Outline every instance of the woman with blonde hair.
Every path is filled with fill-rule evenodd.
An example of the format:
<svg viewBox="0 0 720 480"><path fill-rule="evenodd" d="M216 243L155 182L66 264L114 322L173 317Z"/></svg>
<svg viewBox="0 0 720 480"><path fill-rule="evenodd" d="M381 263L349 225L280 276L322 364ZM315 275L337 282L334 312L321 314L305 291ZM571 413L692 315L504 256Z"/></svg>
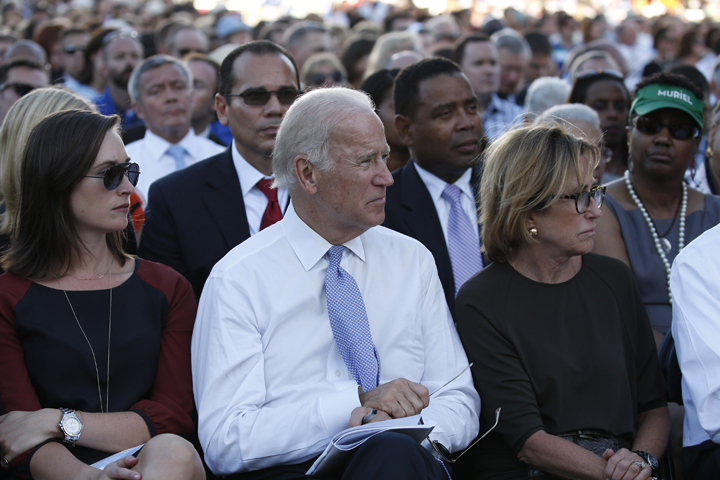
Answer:
<svg viewBox="0 0 720 480"><path fill-rule="evenodd" d="M335 85L347 85L347 71L335 55L331 53L319 53L308 58L303 67L301 73L301 80L303 85L307 87L329 87Z"/></svg>
<svg viewBox="0 0 720 480"><path fill-rule="evenodd" d="M598 187L592 173L601 156L597 145L571 135L562 127L542 124L508 132L493 143L486 155L482 186L481 218L483 250L492 263L462 286L456 299L456 318L460 337L473 369L474 384L482 399L481 432L494 423L495 410L502 407L502 418L493 432L465 457L469 478L504 478L521 479L543 475L547 478L627 478L646 479L657 474L657 459L664 451L669 424L664 384L648 318L630 270L620 261L591 253L605 187Z"/></svg>

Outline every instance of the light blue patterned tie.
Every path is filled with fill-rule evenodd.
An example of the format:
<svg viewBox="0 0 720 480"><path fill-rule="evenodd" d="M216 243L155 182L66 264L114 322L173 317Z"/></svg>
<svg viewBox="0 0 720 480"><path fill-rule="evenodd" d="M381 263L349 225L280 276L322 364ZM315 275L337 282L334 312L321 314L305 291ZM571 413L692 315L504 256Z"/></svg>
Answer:
<svg viewBox="0 0 720 480"><path fill-rule="evenodd" d="M179 170L185 167L184 157L186 153L186 150L182 146L178 145L173 145L167 149L166 154L170 156L174 159L175 163L175 169Z"/></svg>
<svg viewBox="0 0 720 480"><path fill-rule="evenodd" d="M379 358L373 342L363 298L353 277L341 267L340 263L345 247L340 245L329 248L328 252L329 262L325 283L329 318L335 340L348 370L359 385L367 392L377 387L380 371Z"/></svg>
<svg viewBox="0 0 720 480"><path fill-rule="evenodd" d="M442 193L442 197L451 203L448 221L448 247L453 273L456 295L462 285L473 275L483 268L482 258L479 249L479 244L471 223L464 211L461 202L461 189L456 185L448 184Z"/></svg>

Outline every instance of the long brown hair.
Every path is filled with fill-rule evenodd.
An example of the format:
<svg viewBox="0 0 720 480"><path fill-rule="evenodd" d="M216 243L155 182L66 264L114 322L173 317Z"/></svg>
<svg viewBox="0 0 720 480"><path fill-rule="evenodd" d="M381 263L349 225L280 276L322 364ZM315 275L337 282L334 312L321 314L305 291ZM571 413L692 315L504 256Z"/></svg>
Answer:
<svg viewBox="0 0 720 480"><path fill-rule="evenodd" d="M31 132L22 158L21 193L18 209L17 229L14 233L11 246L2 259L3 268L24 278L39 279L55 274L61 274L69 268L73 252L80 254L85 247L75 230L70 209L70 195L74 188L88 172L94 163L107 132L117 128L119 116L104 116L93 112L78 110L68 110L50 115L37 124ZM114 258L123 266L127 258L122 249L122 231L109 233L106 237L107 245Z"/></svg>

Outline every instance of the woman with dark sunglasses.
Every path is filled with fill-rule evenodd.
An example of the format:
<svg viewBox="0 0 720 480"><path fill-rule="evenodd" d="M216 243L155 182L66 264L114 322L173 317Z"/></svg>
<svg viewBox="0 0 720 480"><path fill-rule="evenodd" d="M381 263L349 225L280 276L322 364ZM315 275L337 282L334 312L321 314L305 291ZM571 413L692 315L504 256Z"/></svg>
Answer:
<svg viewBox="0 0 720 480"><path fill-rule="evenodd" d="M189 282L170 268L129 256L121 248L121 236L127 225L130 197L140 174L136 164L130 162L117 130L118 116L108 117L89 111L69 110L49 115L32 130L24 152L17 220L9 250L1 258L6 272L0 278L0 394L7 414L0 417L0 467L12 475L48 479L205 479L202 464L192 445L177 435L194 436L195 425L190 366L190 339L197 307ZM106 464L92 465L104 459Z"/></svg>
<svg viewBox="0 0 720 480"><path fill-rule="evenodd" d="M675 257L682 248L703 232L720 222L720 198L689 188L684 181L684 173L696 155L703 126L703 92L690 81L678 75L660 73L645 79L638 84L627 130L630 156L628 170L623 178L608 185L604 214L599 220L594 252L618 258L630 266L640 289L655 335L658 346L670 327L672 316L672 297L669 287L670 268Z"/></svg>
<svg viewBox="0 0 720 480"><path fill-rule="evenodd" d="M601 128L605 145L612 150L613 154L607 165L603 178L597 180L603 184L620 177L627 167L627 152L625 126L626 126L630 101L630 95L624 84L624 78L621 72L613 70L587 70L577 72L568 102L569 103L579 103L587 105L597 112L600 118Z"/></svg>

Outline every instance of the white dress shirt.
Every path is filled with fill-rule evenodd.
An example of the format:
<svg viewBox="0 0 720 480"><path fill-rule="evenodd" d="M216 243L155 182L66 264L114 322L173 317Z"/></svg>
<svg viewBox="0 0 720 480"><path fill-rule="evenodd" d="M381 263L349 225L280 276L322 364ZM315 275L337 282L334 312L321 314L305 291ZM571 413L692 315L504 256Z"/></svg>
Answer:
<svg viewBox="0 0 720 480"><path fill-rule="evenodd" d="M126 149L132 162L139 164L140 168L140 175L136 190L146 203L149 187L154 181L176 170L176 164L174 158L165 153L173 144L147 129L143 138L127 145ZM196 136L191 127L185 137L177 144L185 149L184 163L188 166L224 151L225 148L205 138Z"/></svg>
<svg viewBox="0 0 720 480"><path fill-rule="evenodd" d="M685 413L683 436L683 445L687 447L697 445L711 439L714 443L720 443L720 256L717 249L720 244L720 226L716 226L698 237L678 254L673 264L671 276L671 285L673 297L673 314L672 331L682 375L682 390Z"/></svg>
<svg viewBox="0 0 720 480"><path fill-rule="evenodd" d="M203 289L192 339L192 366L195 396L199 417L199 435L207 464L216 475L267 468L275 465L300 463L320 454L335 434L347 428L352 410L360 405L358 386L348 371L335 342L329 321L324 283L328 266L327 250L332 246L300 219L291 204L283 219L237 246L215 266ZM363 296L371 332L381 362L380 385L401 377L423 384L432 392L467 367L467 359L452 321L431 253L415 240L382 227L374 227L348 243L340 265L353 276ZM454 452L465 447L477 434L480 403L469 370L430 399L430 405L422 413L425 423L436 425L432 436Z"/></svg>
<svg viewBox="0 0 720 480"><path fill-rule="evenodd" d="M237 172L240 183L249 228L251 236L259 232L263 215L268 205L269 201L265 194L256 186L259 181L265 178L270 179L274 178L274 175L266 176L249 163L237 150L235 140L233 140L231 147L233 162ZM277 190L280 208L284 212L289 200L289 195L287 189L281 188Z"/></svg>
<svg viewBox="0 0 720 480"><path fill-rule="evenodd" d="M448 200L442 197L442 193L448 184L437 176L420 167L417 163L413 162L413 164L431 196L435 206L445 238L446 244L448 239L448 228L449 216L452 203ZM454 184L461 189L461 202L463 210L473 226L473 231L479 243L479 228L477 210L474 194L471 182L472 174L472 169L468 168L458 180Z"/></svg>

